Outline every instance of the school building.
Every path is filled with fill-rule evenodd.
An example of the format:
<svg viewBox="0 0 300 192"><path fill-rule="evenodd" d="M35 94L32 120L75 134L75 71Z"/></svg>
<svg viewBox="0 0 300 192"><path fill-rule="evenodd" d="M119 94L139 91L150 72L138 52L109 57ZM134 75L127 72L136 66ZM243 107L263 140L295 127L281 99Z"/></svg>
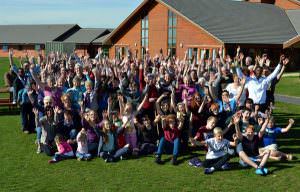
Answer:
<svg viewBox="0 0 300 192"><path fill-rule="evenodd" d="M141 58L148 47L151 55L159 53L161 48L166 56L169 49L173 54L183 58L186 50L188 50L189 55L194 55L199 58L202 49L208 49L206 57L215 57L217 49L224 47L227 54L233 55L237 46L240 45L244 53L254 56L258 52L267 52L271 58L278 59L281 52L287 52L292 58L294 67L300 67L300 2L293 0L276 0L271 1L263 0L236 1L226 0L144 0L116 29L109 34L104 43L110 45L109 54L111 58L127 56L128 49L134 54Z"/></svg>
<svg viewBox="0 0 300 192"><path fill-rule="evenodd" d="M47 52L53 51L66 52L71 53L75 49L76 52L81 55L85 55L89 54L90 56L94 57L99 47L103 47L108 55L108 47L103 44L103 38L110 33L114 29L98 28L82 28L76 24L50 24L48 25L0 25L0 57L7 57L9 48L13 48L15 57L18 57L24 55L24 51L26 51L31 55L37 56L40 51L43 55Z"/></svg>

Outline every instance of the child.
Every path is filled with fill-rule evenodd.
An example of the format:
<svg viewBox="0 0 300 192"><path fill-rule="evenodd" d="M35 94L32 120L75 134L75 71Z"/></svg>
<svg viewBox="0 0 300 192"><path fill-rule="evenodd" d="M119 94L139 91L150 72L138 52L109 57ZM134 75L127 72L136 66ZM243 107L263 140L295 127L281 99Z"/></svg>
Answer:
<svg viewBox="0 0 300 192"><path fill-rule="evenodd" d="M91 159L91 155L92 154L88 153L88 151L87 134L85 129L83 127L82 129L78 134L76 138L77 143L78 147L77 146L76 156L78 161L86 160L87 161Z"/></svg>
<svg viewBox="0 0 300 192"><path fill-rule="evenodd" d="M195 137L191 139L191 143L193 147L194 146L196 145L196 141L204 141L213 137L213 135L212 131L217 123L217 118L213 116L211 116L207 119L207 123L206 126L203 126L199 128L197 132Z"/></svg>
<svg viewBox="0 0 300 192"><path fill-rule="evenodd" d="M270 159L271 158L275 160L281 160L283 159L288 160L292 160L292 158L293 158L291 154L287 154L280 151L278 151L278 147L276 142L276 138L278 134L288 132L294 123L294 121L293 119L289 119L289 123L286 128L280 128L275 126L275 124L274 117L269 117L271 118L266 120L267 121L268 120L268 124L265 130L262 130L263 138L263 148L260 148L259 150L260 154L264 153L264 151L269 150L271 151L270 155Z"/></svg>
<svg viewBox="0 0 300 192"><path fill-rule="evenodd" d="M238 137L241 142L237 145L236 150L239 155L240 159L239 163L244 167L251 166L257 170L254 172L258 175L267 175L268 173L268 169L264 167L270 155L270 151L268 150L264 151L264 153L260 154L259 153L259 147L260 138L261 140L263 134L262 133L265 128L267 125L267 121L263 124L261 129L258 134L259 135L255 135L254 130L254 126L250 125L247 127L244 134L241 133L239 125L240 117L236 114L233 119L234 119L235 128L237 137ZM259 163L258 165L256 164Z"/></svg>
<svg viewBox="0 0 300 192"><path fill-rule="evenodd" d="M74 157L74 153L71 146L65 141L61 135L56 135L54 139L58 150L58 152L56 152L53 158L54 159L52 159L48 161L51 165L51 163L56 163L60 161L65 159L69 159Z"/></svg>
<svg viewBox="0 0 300 192"><path fill-rule="evenodd" d="M146 116L142 117L142 124L140 124L136 119L136 125L138 128L140 134L139 145L139 153L140 155L144 155L153 154L157 149L156 142L158 138L156 127L152 124L150 119L149 119L148 115L144 115Z"/></svg>
<svg viewBox="0 0 300 192"><path fill-rule="evenodd" d="M173 155L171 163L174 165L178 165L177 158L179 154L180 138L179 139L180 133L181 128L182 130L182 123L179 123L178 127L176 124L176 116L174 115L168 115L166 119L163 118L162 120L164 135L160 140L158 148L156 155L155 161L157 164L161 164L163 163L161 160L161 156L164 150L168 150L167 151L173 148ZM156 117L159 118L160 118L160 116Z"/></svg>
<svg viewBox="0 0 300 192"><path fill-rule="evenodd" d="M117 136L119 132L120 132L122 128L119 128L117 131L115 128L108 120L104 120L103 123L103 129L101 133L98 149L98 156L103 158L105 161L106 162L113 162L117 160L118 158L122 159L122 156L128 153L129 149L129 144L127 144L121 148L117 148Z"/></svg>
<svg viewBox="0 0 300 192"><path fill-rule="evenodd" d="M229 168L227 163L230 159L230 155L234 152L228 148L231 146L236 146L237 141L237 137L235 136L233 137L234 141L235 142L231 142L226 139L223 139L223 133L221 128L217 127L216 127L213 132L214 134L214 138L212 138L205 140L205 144L208 146L208 152L207 152L205 161L203 162L203 166L206 167L204 171L205 174L211 174L216 170L221 169L225 170Z"/></svg>

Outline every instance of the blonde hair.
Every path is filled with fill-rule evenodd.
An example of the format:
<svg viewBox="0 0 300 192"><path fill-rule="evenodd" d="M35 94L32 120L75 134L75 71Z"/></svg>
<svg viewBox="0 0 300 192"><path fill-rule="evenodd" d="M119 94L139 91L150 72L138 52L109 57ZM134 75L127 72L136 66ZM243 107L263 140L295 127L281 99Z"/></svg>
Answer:
<svg viewBox="0 0 300 192"><path fill-rule="evenodd" d="M219 134L223 135L223 131L220 127L216 127L216 129L215 127L213 131L214 135L218 135Z"/></svg>
<svg viewBox="0 0 300 192"><path fill-rule="evenodd" d="M92 81L89 80L85 82L85 86L91 86L92 88L93 85Z"/></svg>
<svg viewBox="0 0 300 192"><path fill-rule="evenodd" d="M52 102L52 97L50 96L45 96L43 100L45 102Z"/></svg>

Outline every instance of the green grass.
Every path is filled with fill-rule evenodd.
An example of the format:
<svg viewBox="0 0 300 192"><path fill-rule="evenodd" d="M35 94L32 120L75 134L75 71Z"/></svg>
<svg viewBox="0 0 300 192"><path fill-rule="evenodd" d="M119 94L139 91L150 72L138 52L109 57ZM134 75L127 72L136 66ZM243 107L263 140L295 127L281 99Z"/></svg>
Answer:
<svg viewBox="0 0 300 192"><path fill-rule="evenodd" d="M256 176L253 169L239 169L237 157L231 161L234 166L232 170L220 172L216 172L212 175L207 176L203 174L203 168L192 168L187 165L187 160L191 157L188 155L178 158L181 162L180 166L174 167L168 162L164 165L159 166L153 163L154 158L150 156L137 159L126 160L111 164L107 164L101 159L94 159L89 162L79 162L75 160L67 160L50 166L47 162L50 158L42 154L39 155L35 153L36 148L34 144L35 135L26 135L21 132L20 127L20 119L18 115L5 115L0 117L0 157L0 179L1 191L200 191L204 190L213 191L254 191L293 191L297 191L300 187L299 179L300 171L299 159L291 162L270 162L268 165L272 173L266 177ZM299 124L300 120L300 106L278 103L275 110L277 123L281 126L285 126L289 117L293 117L296 121L296 126L292 128L290 132L279 137L280 150L293 153L300 159L300 128ZM200 159L204 158L203 152L200 152ZM169 158L170 156L163 155L163 159Z"/></svg>
<svg viewBox="0 0 300 192"><path fill-rule="evenodd" d="M169 162L161 166L154 164L152 156L123 161L112 164L106 164L102 159L94 159L90 162L79 162L75 160L67 160L54 165L50 165L46 162L50 159L43 154L39 155L35 153L36 148L34 144L35 135L23 135L20 129L20 119L19 115L7 115L8 113L2 109L0 116L0 180L0 191L115 191L199 191L203 190L214 191L254 191L297 191L300 187L299 179L300 171L299 159L291 162L270 162L269 165L272 174L266 177L260 177L255 175L253 169L240 169L237 163L238 159L236 158L231 161L234 166L232 170L224 172L217 172L210 176L204 176L203 169L192 168L187 165L187 160L192 156L188 155L178 158L182 162L178 167L171 166ZM279 142L281 151L292 153L298 158L300 158L300 106L277 103L275 112L277 123L281 126L285 126L289 117L295 118L297 124L288 134L280 136ZM299 78L284 77L277 87L277 93L300 96L299 86ZM0 85L4 86L3 75L8 69L8 58L0 58ZM199 152L200 159L204 159L204 152ZM170 156L163 156L163 159L170 158Z"/></svg>
<svg viewBox="0 0 300 192"><path fill-rule="evenodd" d="M277 94L293 96L300 97L300 80L299 76L295 76L297 77L283 77L277 85L276 88L276 92Z"/></svg>

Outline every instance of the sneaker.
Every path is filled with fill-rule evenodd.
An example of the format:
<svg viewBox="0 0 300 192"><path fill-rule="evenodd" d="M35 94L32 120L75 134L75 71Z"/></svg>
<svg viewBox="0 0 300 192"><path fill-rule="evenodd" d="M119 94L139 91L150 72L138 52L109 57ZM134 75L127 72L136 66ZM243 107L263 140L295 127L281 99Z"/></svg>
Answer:
<svg viewBox="0 0 300 192"><path fill-rule="evenodd" d="M196 157L194 158L192 158L191 161L190 159L188 163L190 166L197 167L201 167L202 166L202 162Z"/></svg>
<svg viewBox="0 0 300 192"><path fill-rule="evenodd" d="M28 132L30 131L26 130L24 131L23 132L23 133L28 134L30 133Z"/></svg>
<svg viewBox="0 0 300 192"><path fill-rule="evenodd" d="M266 168L257 168L255 172L257 175L262 175L263 176L267 175L268 171Z"/></svg>
<svg viewBox="0 0 300 192"><path fill-rule="evenodd" d="M287 154L286 159L289 161L293 160L293 158L292 154Z"/></svg>
<svg viewBox="0 0 300 192"><path fill-rule="evenodd" d="M78 161L82 161L83 159L79 157L77 159Z"/></svg>
<svg viewBox="0 0 300 192"><path fill-rule="evenodd" d="M53 159L52 159L48 161L49 164L53 164L58 162L57 161Z"/></svg>
<svg viewBox="0 0 300 192"><path fill-rule="evenodd" d="M204 174L212 174L214 170L210 168L205 168L204 170Z"/></svg>
<svg viewBox="0 0 300 192"><path fill-rule="evenodd" d="M37 150L36 153L39 154L42 152L40 145L38 144Z"/></svg>
<svg viewBox="0 0 300 192"><path fill-rule="evenodd" d="M111 157L108 158L104 160L106 161L104 162L109 163L114 162L114 159Z"/></svg>
<svg viewBox="0 0 300 192"><path fill-rule="evenodd" d="M155 158L155 163L159 164L163 164L163 162L161 160L161 156L160 155L156 155Z"/></svg>
<svg viewBox="0 0 300 192"><path fill-rule="evenodd" d="M229 163L224 163L226 164L222 165L221 169L224 170L229 170L230 168L230 167Z"/></svg>
<svg viewBox="0 0 300 192"><path fill-rule="evenodd" d="M173 156L171 160L171 164L174 165L178 165L177 157Z"/></svg>

